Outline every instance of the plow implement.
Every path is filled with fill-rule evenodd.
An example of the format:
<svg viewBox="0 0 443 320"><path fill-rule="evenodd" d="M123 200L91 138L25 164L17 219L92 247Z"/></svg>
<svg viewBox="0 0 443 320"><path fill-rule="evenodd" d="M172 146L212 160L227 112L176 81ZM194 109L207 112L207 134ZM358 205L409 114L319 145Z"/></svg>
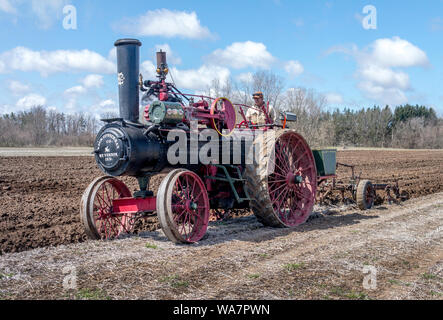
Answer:
<svg viewBox="0 0 443 320"><path fill-rule="evenodd" d="M378 183L373 183L369 180L361 177L361 173L358 177L355 173L355 166L341 163L335 161L335 157L336 150L326 150L326 154L333 154L334 161L330 159L331 165L335 162L335 168L333 174L326 176L320 176L318 180L318 190L316 200L321 204L325 204L330 200L347 204L352 203L356 204L361 210L367 210L372 208L374 204L380 204L384 202L393 203L398 203L409 199L408 193L404 191L401 193L397 179L394 184ZM351 170L351 175L348 181L338 180L335 170L341 166ZM338 193L340 196L338 199L333 195ZM325 151L318 151L314 150L314 153L320 153ZM320 159L322 157L316 156Z"/></svg>

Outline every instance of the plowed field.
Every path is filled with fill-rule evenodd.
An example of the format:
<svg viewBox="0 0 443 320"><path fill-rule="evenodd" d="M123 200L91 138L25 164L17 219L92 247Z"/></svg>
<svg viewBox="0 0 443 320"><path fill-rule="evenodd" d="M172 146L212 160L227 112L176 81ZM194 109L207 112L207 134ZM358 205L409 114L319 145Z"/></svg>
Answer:
<svg viewBox="0 0 443 320"><path fill-rule="evenodd" d="M82 193L93 179L103 174L97 169L94 159L90 156L38 157L0 157L0 253L25 251L34 248L81 242L86 239L79 217L79 206ZM443 191L443 150L431 151L414 151L361 150L357 151L339 151L337 161L358 166L356 173L377 183L392 183L399 179L400 190L405 190L414 198ZM158 224L155 218L145 222L140 228L149 231L157 229ZM350 170L341 167L337 174L344 180L350 175ZM162 177L158 176L151 181L155 192ZM136 186L134 179L123 179L134 191Z"/></svg>

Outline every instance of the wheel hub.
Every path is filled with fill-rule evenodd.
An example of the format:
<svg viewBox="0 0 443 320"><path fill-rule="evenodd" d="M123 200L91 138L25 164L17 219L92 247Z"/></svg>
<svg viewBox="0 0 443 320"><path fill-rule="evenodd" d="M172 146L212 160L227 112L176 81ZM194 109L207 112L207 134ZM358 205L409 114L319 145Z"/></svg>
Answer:
<svg viewBox="0 0 443 320"><path fill-rule="evenodd" d="M99 217L102 219L108 219L111 215L111 210L105 209L100 209L99 212Z"/></svg>
<svg viewBox="0 0 443 320"><path fill-rule="evenodd" d="M198 208L198 204L190 200L186 200L186 209L188 212L194 210L196 210Z"/></svg>
<svg viewBox="0 0 443 320"><path fill-rule="evenodd" d="M295 186L301 184L303 181L303 177L299 175L292 173L294 172L289 172L286 177L286 182L291 186Z"/></svg>

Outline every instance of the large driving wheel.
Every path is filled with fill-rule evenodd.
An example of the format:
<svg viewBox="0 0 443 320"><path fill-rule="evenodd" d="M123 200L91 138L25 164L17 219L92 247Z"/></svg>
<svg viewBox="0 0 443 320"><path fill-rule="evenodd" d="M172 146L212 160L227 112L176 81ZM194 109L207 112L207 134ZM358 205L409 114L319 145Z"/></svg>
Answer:
<svg viewBox="0 0 443 320"><path fill-rule="evenodd" d="M159 188L157 198L157 213L161 227L167 237L172 241L176 243L194 243L198 241L205 235L209 221L209 200L207 192L203 182L198 175L193 172L182 169L176 169L168 174L162 182Z"/></svg>
<svg viewBox="0 0 443 320"><path fill-rule="evenodd" d="M255 140L254 145L262 150L259 161L246 167L246 188L252 200L250 206L260 222L267 226L278 227L292 227L297 226L305 222L311 213L314 205L317 185L317 172L314 158L310 148L302 136L291 130L281 130L277 131L269 131Z"/></svg>
<svg viewBox="0 0 443 320"><path fill-rule="evenodd" d="M125 184L116 178L106 177L100 177L94 180L85 191L82 197L81 203L80 214L81 220L85 228L86 234L92 239L111 239L116 238L123 233L130 233L132 228L130 216L123 214L117 214L113 212L113 200L121 198L131 197L131 193Z"/></svg>

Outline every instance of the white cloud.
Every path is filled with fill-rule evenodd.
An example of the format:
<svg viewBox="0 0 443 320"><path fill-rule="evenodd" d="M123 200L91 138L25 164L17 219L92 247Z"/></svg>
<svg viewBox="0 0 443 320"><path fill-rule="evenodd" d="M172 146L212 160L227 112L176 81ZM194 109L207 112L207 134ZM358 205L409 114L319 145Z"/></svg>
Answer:
<svg viewBox="0 0 443 320"><path fill-rule="evenodd" d="M60 19L62 15L62 11L64 6L71 1L65 0L31 0L31 9L38 19L38 24L41 29L46 29L52 26L55 20Z"/></svg>
<svg viewBox="0 0 443 320"><path fill-rule="evenodd" d="M304 72L304 68L302 64L298 61L295 61L291 60L286 63L284 67L285 71L292 76L297 76L303 73Z"/></svg>
<svg viewBox="0 0 443 320"><path fill-rule="evenodd" d="M188 69L184 70L174 67L170 68L170 74L172 73L176 84L179 89L181 88L191 90L204 90L209 87L214 79L219 79L223 83L230 77L230 70L227 68L219 66L206 64L197 69ZM147 60L142 62L140 68L142 74L143 74L144 79L156 80L156 67L151 60Z"/></svg>
<svg viewBox="0 0 443 320"><path fill-rule="evenodd" d="M46 98L40 95L36 94L30 94L22 98L17 101L16 106L18 109L23 110L29 109L35 106L44 106L46 103Z"/></svg>
<svg viewBox="0 0 443 320"><path fill-rule="evenodd" d="M16 95L21 95L30 91L31 90L30 86L23 83L19 81L14 80L10 80L8 84L8 87L12 94L18 96Z"/></svg>
<svg viewBox="0 0 443 320"><path fill-rule="evenodd" d="M152 61L147 60L143 62L142 62L140 66L141 73L143 74L144 79L148 80L152 80L156 79L156 67L153 63Z"/></svg>
<svg viewBox="0 0 443 320"><path fill-rule="evenodd" d="M343 97L340 94L336 93L327 93L325 96L327 103L332 104L342 104L344 100L343 101Z"/></svg>
<svg viewBox="0 0 443 320"><path fill-rule="evenodd" d="M211 37L212 35L207 27L202 26L195 12L173 11L166 9L156 9L158 10L149 11L145 14L137 18L126 18L115 27L120 31L124 33L139 36L161 36L169 38L176 37L195 39L201 39Z"/></svg>
<svg viewBox="0 0 443 320"><path fill-rule="evenodd" d="M11 112L11 107L7 105L0 105L0 115L2 115L7 114Z"/></svg>
<svg viewBox="0 0 443 320"><path fill-rule="evenodd" d="M77 101L76 97L71 97L67 103L66 102L65 108L69 114L70 113L73 112L78 111L77 108Z"/></svg>
<svg viewBox="0 0 443 320"><path fill-rule="evenodd" d="M82 86L75 86L73 87L68 89L63 92L67 95L75 95L82 94L86 92L86 89Z"/></svg>
<svg viewBox="0 0 443 320"><path fill-rule="evenodd" d="M358 86L364 93L367 97L378 101L384 104L391 105L398 105L403 104L409 102L405 92L399 88L391 87L386 87L374 84L373 82L367 81L363 81L358 84Z"/></svg>
<svg viewBox="0 0 443 320"><path fill-rule="evenodd" d="M207 57L207 60L213 64L230 66L236 69L239 69L249 67L268 69L272 63L276 60L267 50L266 46L264 44L251 41L247 41L245 42L236 42L232 44L224 49L217 49Z"/></svg>
<svg viewBox="0 0 443 320"><path fill-rule="evenodd" d="M116 47L111 48L108 54L108 60L114 62L118 61L117 60L117 52Z"/></svg>
<svg viewBox="0 0 443 320"><path fill-rule="evenodd" d="M230 73L229 69L223 67L211 65L203 65L198 69L180 70L176 68L172 68L172 70L176 84L180 88L195 90L202 90L210 86L212 81L215 79L219 79L222 83L226 81L229 77Z"/></svg>
<svg viewBox="0 0 443 320"><path fill-rule="evenodd" d="M60 20L63 16L63 7L71 2L70 0L4 0L0 0L0 11L10 14L18 16L17 13L20 12L20 16L25 16L28 20L30 16L36 18L36 23L39 28L43 29L47 29L53 25L56 20Z"/></svg>
<svg viewBox="0 0 443 320"><path fill-rule="evenodd" d="M99 103L99 106L103 108L108 107L114 107L116 106L116 102L114 100L110 99L106 100L103 100L103 101Z"/></svg>
<svg viewBox="0 0 443 320"><path fill-rule="evenodd" d="M9 0L0 0L0 11L7 12L5 13L13 14L17 13L17 9L13 6Z"/></svg>
<svg viewBox="0 0 443 320"><path fill-rule="evenodd" d="M249 83L253 81L253 74L250 72L246 72L248 73L242 73L240 74L236 77L238 81Z"/></svg>
<svg viewBox="0 0 443 320"><path fill-rule="evenodd" d="M95 74L91 74L80 80L82 84L82 85L75 86L65 90L64 94L68 96L71 96L71 104L73 104L72 98L73 99L78 95L84 94L91 91L91 89L95 88L99 88L103 86L104 82L103 80L103 76Z"/></svg>
<svg viewBox="0 0 443 320"><path fill-rule="evenodd" d="M102 114L107 113L113 112L118 113L119 111L118 107L115 101L111 99L106 99L108 100L103 100L99 103L90 109L98 115Z"/></svg>
<svg viewBox="0 0 443 320"><path fill-rule="evenodd" d="M368 64L360 68L359 72L359 76L363 79L370 82L375 85L388 88L397 88L401 90L406 90L410 89L409 75L403 72L395 71L392 69L373 64Z"/></svg>
<svg viewBox="0 0 443 320"><path fill-rule="evenodd" d="M409 42L398 37L395 37L391 39L378 39L370 46L371 50L370 54L373 62L381 66L390 67L403 67L426 66L430 63L425 52L420 49Z"/></svg>
<svg viewBox="0 0 443 320"><path fill-rule="evenodd" d="M89 50L67 50L45 51L36 51L23 47L18 47L0 54L0 72L5 72L15 70L27 72L34 71L39 72L43 76L47 76L50 74L60 72L71 72L86 71L90 72L111 74L116 71L116 65L97 53Z"/></svg>
<svg viewBox="0 0 443 320"><path fill-rule="evenodd" d="M89 113L93 115L98 119L100 119L104 116L108 117L111 114L115 114L117 117L119 113L119 109L115 101L111 99L106 99L92 105L88 106L87 113Z"/></svg>
<svg viewBox="0 0 443 320"><path fill-rule="evenodd" d="M58 110L56 106L50 106L46 107L47 112L48 111L52 111L57 112Z"/></svg>
<svg viewBox="0 0 443 320"><path fill-rule="evenodd" d="M102 75L92 74L87 76L82 80L82 82L84 87L87 88L94 88L92 87L98 88L102 87L104 83Z"/></svg>
<svg viewBox="0 0 443 320"><path fill-rule="evenodd" d="M390 39L386 38L377 40L367 47L361 50L354 44L351 48L341 47L335 47L330 49L327 53L340 52L354 57L357 62L357 70L355 74L358 81L357 86L367 98L373 99L383 104L396 105L408 102L406 92L412 89L409 75L398 68L421 67L427 67L429 64L429 59L424 51L409 42L398 37L394 37Z"/></svg>

